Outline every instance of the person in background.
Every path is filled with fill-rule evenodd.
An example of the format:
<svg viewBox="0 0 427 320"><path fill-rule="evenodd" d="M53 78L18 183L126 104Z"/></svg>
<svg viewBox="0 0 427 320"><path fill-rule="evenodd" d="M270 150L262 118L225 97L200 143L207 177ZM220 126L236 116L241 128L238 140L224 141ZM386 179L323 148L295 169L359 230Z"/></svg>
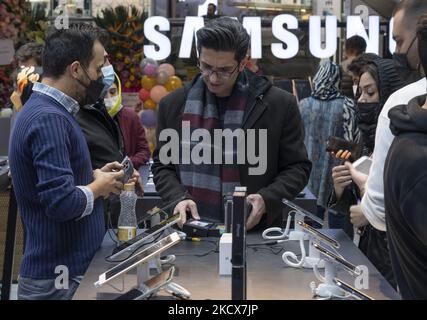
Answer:
<svg viewBox="0 0 427 320"><path fill-rule="evenodd" d="M310 97L302 100L299 102L300 111L305 131L305 137L304 142L307 149L309 159L312 161L313 165L308 185L309 190L316 196L318 209L317 215L323 220L329 197L333 188L332 175L332 168L338 164L338 161L326 151L326 147L329 136L339 137L352 142L358 141L359 137L357 125L355 103L350 99L344 96L339 92L340 74L339 66L332 62L327 61L320 66L313 80L313 91ZM329 228L342 228L344 216L338 215L329 215Z"/></svg>
<svg viewBox="0 0 427 320"><path fill-rule="evenodd" d="M18 65L18 69L13 73L12 78L14 81L14 90L10 98L10 101L6 104L5 109L9 107L12 111L11 122L11 128L13 128L16 120L17 114L20 110L23 104L20 98L24 87L22 83L18 84L17 77L21 70L27 67L26 72L37 74L40 78L43 74L42 61L42 57L44 46L44 44L35 42L30 42L23 45L16 51L15 55L15 59ZM25 89L31 92L31 86ZM29 69L32 67L34 69Z"/></svg>
<svg viewBox="0 0 427 320"><path fill-rule="evenodd" d="M121 103L121 91L119 81L116 75L114 82L108 90L104 99L104 103L109 115L120 127L124 143L124 154L130 158L135 169L139 170L140 167L148 162L150 158L150 152L144 129L136 112L130 108L123 107Z"/></svg>
<svg viewBox="0 0 427 320"><path fill-rule="evenodd" d="M387 234L390 249L391 261L399 289L403 299L427 299L427 221L426 217L427 199L427 171L425 165L427 161L427 94L425 93L404 104L394 107L389 111L390 125L392 132L396 137L390 147L384 166L384 199L386 216ZM419 55L423 69L427 71L427 14L421 18L418 28L418 43Z"/></svg>
<svg viewBox="0 0 427 320"><path fill-rule="evenodd" d="M393 24L393 38L396 43L396 48L392 58L396 64L397 71L405 85L413 83L419 80L423 77L423 71L418 54L416 29L418 21L422 15L427 13L427 1L423 0L402 0L396 7L393 14L394 23Z"/></svg>
<svg viewBox="0 0 427 320"><path fill-rule="evenodd" d="M26 67L34 67L36 73L40 74L43 72L39 69L42 67L42 58L44 46L42 43L32 42L23 45L17 50L15 54L15 58L17 61L19 67L23 66Z"/></svg>
<svg viewBox="0 0 427 320"><path fill-rule="evenodd" d="M100 40L98 29L88 24L71 24L69 29L49 29L43 54L43 68L44 76L41 83L34 83L31 95L19 115L12 133L9 154L11 175L18 205L27 235L24 256L21 264L18 286L18 299L34 300L59 299L71 299L105 234L102 203L102 198L112 193L120 193L123 185L119 180L124 174L119 163L111 163L93 172L87 145L79 125L74 116L80 106L95 102L103 89L101 69L104 63L104 48ZM64 287L57 288L58 266L65 266L68 277L63 279Z"/></svg>
<svg viewBox="0 0 427 320"><path fill-rule="evenodd" d="M353 84L353 91L354 97L356 100L359 98L358 93L358 87L360 79L361 72L363 67L368 64L375 60L380 59L381 59L381 57L375 54L371 53L364 53L358 57L353 60L348 67L348 70L351 75L352 80Z"/></svg>
<svg viewBox="0 0 427 320"><path fill-rule="evenodd" d="M389 111L396 105L406 104L415 97L425 93L427 84L425 77L409 85L391 95L385 104L378 118L375 140L375 148L372 157L372 165L368 176L363 178L366 182L365 191L360 206L351 207L350 210L357 214L363 211L364 216L369 220L370 224L379 230L386 232L383 175L384 177L384 162L389 149L394 137L390 129L390 121L388 115ZM417 50L417 42L412 43L416 37L416 23L423 14L427 14L427 1L421 0L404 0L398 4L394 13L394 19L393 34L397 43L396 52L400 52L399 57L406 61L406 69L397 69L401 79L403 74L416 75L418 72L410 72L409 68L416 68L420 60ZM418 71L423 74L423 67L421 64ZM405 83L409 82L408 78L402 80ZM406 70L406 72L402 73L401 70Z"/></svg>
<svg viewBox="0 0 427 320"><path fill-rule="evenodd" d="M157 119L157 116L155 111L149 109L147 110L143 110L140 114L141 123L145 131L145 136L149 146L150 154L152 155L154 151L156 143L156 136L155 131Z"/></svg>
<svg viewBox="0 0 427 320"><path fill-rule="evenodd" d="M219 17L221 16L216 14L217 6L215 4L211 3L209 3L207 10L207 14L202 16L206 19L214 19Z"/></svg>
<svg viewBox="0 0 427 320"><path fill-rule="evenodd" d="M104 102L106 96L110 87L114 84L115 78L115 72L113 67L109 61L107 52L104 50L104 63L101 69L103 76L103 87L101 92L95 103L83 105L75 116L84 134L89 150L93 170L104 167L107 163L114 162L122 162L125 156L125 145L122 132L118 123L109 114ZM120 213L120 203L118 197L112 195L104 200L104 208L106 228L114 228L117 226L118 217ZM138 195L143 196L139 179L135 189ZM108 39L104 31L102 31L101 35L104 42ZM139 176L139 172L135 169L134 174Z"/></svg>
<svg viewBox="0 0 427 320"><path fill-rule="evenodd" d="M107 163L116 161L121 162L124 157L124 146L123 137L120 129L118 125L109 115L104 103L104 98L110 86L114 83L115 75L113 67L109 62L107 52L104 52L104 64L102 68L103 76L103 89L99 97L94 104L86 105L82 106L76 116L84 135L88 145L93 169L98 169L102 167ZM102 35L104 42L108 41L103 31Z"/></svg>
<svg viewBox="0 0 427 320"><path fill-rule="evenodd" d="M354 231L360 236L359 248L390 283L396 288L396 283L391 266L386 234L372 227L361 212L351 210L351 205L356 205L363 195L364 183L359 178L358 172L349 161L344 164L333 168L334 192L331 199L330 206L331 212L340 212L346 216L344 231L352 238L356 237ZM357 122L361 135L361 143L362 155L370 156L374 150L377 121L382 108L391 94L402 87L403 83L396 71L394 63L391 59L377 59L363 67L360 76L359 88L360 92L357 107Z"/></svg>
<svg viewBox="0 0 427 320"><path fill-rule="evenodd" d="M349 70L349 66L352 62L356 58L365 53L367 45L365 39L357 35L356 35L347 39L345 43L344 60L341 64L342 71L341 88L343 94L351 99L355 99L353 88L354 83L352 80L352 74Z"/></svg>

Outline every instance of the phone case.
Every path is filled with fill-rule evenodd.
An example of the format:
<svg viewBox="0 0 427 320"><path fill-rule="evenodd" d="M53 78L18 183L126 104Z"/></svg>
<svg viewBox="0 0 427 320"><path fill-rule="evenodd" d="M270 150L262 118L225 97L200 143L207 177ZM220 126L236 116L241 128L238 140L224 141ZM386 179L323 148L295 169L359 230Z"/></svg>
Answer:
<svg viewBox="0 0 427 320"><path fill-rule="evenodd" d="M351 163L360 157L361 150L358 144L344 139L332 136L328 138L326 149L327 152L332 152L336 154L339 150L343 150L343 151L347 150L352 153L351 154L350 158L348 159Z"/></svg>

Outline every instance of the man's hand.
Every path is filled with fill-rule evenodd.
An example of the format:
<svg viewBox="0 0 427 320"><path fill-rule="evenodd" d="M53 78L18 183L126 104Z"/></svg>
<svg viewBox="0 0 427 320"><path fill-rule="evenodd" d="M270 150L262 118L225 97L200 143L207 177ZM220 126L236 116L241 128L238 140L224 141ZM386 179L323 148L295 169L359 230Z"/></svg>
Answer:
<svg viewBox="0 0 427 320"><path fill-rule="evenodd" d="M95 199L101 196L105 198L109 196L110 193L119 194L123 188L123 183L119 180L124 176L124 172L122 170L118 172L104 172L100 169L95 169L93 175L95 180L87 186L92 190Z"/></svg>
<svg viewBox="0 0 427 320"><path fill-rule="evenodd" d="M365 226L369 224L369 222L364 215L360 205L350 206L350 215L351 223L355 226L353 227L359 228Z"/></svg>
<svg viewBox="0 0 427 320"><path fill-rule="evenodd" d="M108 163L103 167L100 170L103 172L115 172L119 171L124 167L119 162L115 161L115 162Z"/></svg>
<svg viewBox="0 0 427 320"><path fill-rule="evenodd" d="M365 187L366 182L369 176L359 171L349 162L345 162L345 166L347 167L350 172L352 179L356 184L363 195Z"/></svg>
<svg viewBox="0 0 427 320"><path fill-rule="evenodd" d="M246 222L246 226L247 230L251 229L259 223L263 215L266 211L266 208L265 203L261 195L259 194L252 194L247 196L247 202L252 205L252 209L248 218Z"/></svg>
<svg viewBox="0 0 427 320"><path fill-rule="evenodd" d="M341 197L343 193L345 188L352 183L352 178L350 172L350 171L347 166L343 165L339 165L341 166L337 166L332 169L332 176L334 185L335 193L337 199L338 201Z"/></svg>
<svg viewBox="0 0 427 320"><path fill-rule="evenodd" d="M180 221L178 225L181 229L184 223L185 225L186 219L187 221L186 215L188 211L190 212L193 219L200 220L200 216L199 216L196 203L192 200L188 199L180 202L175 206L174 210L174 214L179 213L180 213Z"/></svg>

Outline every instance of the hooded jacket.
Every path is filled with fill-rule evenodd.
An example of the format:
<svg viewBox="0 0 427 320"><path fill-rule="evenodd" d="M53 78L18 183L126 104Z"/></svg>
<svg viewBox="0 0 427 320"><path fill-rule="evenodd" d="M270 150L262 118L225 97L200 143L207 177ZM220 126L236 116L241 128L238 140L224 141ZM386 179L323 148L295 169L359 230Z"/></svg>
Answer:
<svg viewBox="0 0 427 320"><path fill-rule="evenodd" d="M268 225L281 225L282 211L282 198L293 199L307 184L311 169L311 163L308 159L304 141L304 132L296 99L288 93L272 85L266 78L258 76L245 69L250 82L251 91L256 98L248 101L242 124L242 130L255 129L267 129L267 167L264 175L249 175L249 165L246 163L239 166L241 185L246 186L248 194L258 193L263 197L266 207ZM157 145L153 155L153 164L152 168L156 189L164 201L169 202L177 199L186 194L186 188L180 183L179 165L161 163L159 157L160 150L165 143L159 140L159 135L164 129L171 128L177 131L181 140L182 117L188 90L185 86L171 93L161 100L159 106L157 130Z"/></svg>
<svg viewBox="0 0 427 320"><path fill-rule="evenodd" d="M392 264L395 275L403 299L427 299L427 165L427 110L422 108L427 96L423 95L415 98L406 105L401 105L389 110L390 128L396 137L391 146L385 163L384 176L384 193L387 233Z"/></svg>

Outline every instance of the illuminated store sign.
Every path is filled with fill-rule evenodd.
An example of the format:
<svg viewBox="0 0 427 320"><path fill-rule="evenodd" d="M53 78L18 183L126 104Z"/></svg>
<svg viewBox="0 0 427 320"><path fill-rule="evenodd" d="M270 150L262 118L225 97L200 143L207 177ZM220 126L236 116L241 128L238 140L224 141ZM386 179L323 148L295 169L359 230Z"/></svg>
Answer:
<svg viewBox="0 0 427 320"><path fill-rule="evenodd" d="M334 55L337 49L337 41L338 33L336 16L310 16L309 23L309 49L312 55L318 58L328 58ZM299 28L298 21L295 16L287 14L282 14L277 16L273 19L271 28L272 34L276 40L271 43L271 50L273 55L280 59L289 59L295 57L299 50L299 42L297 36L289 30L295 30ZM144 26L145 37L152 43L144 46L144 52L147 57L157 60L162 60L167 58L171 53L171 44L170 39L160 32L170 31L170 23L167 18L159 16L154 16L146 19ZM367 52L379 54L379 46L380 20L379 16L369 16L368 21L368 32L367 32L360 16L348 16L346 26L346 38L356 35L363 37L367 43ZM179 58L189 58L191 55L191 50L196 41L195 33L204 26L204 18L195 16L186 16L183 29L179 53ZM262 58L261 17L244 17L242 22L251 37L251 57L257 59ZM323 17L325 20L324 34L325 38L322 42L321 21ZM395 42L390 38L390 52L394 52ZM390 21L390 31L392 28L392 21Z"/></svg>

